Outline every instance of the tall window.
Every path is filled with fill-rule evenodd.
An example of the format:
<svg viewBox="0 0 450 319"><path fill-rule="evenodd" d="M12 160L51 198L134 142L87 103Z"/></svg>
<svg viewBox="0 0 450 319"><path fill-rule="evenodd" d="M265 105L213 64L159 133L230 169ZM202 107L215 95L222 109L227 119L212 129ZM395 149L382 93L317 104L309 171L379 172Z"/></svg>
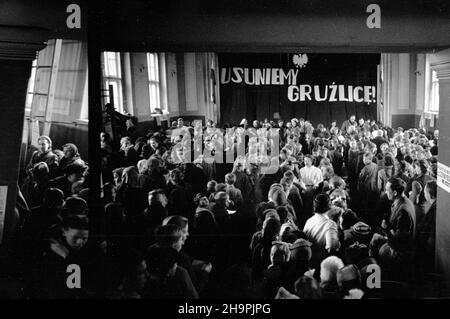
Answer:
<svg viewBox="0 0 450 319"><path fill-rule="evenodd" d="M123 112L122 79L120 57L120 52L104 52L103 57L103 63L104 67L103 69L104 89L107 91L104 91L104 99L105 103L109 103L113 102L115 107L119 112ZM111 93L113 96L113 101L111 101ZM109 90L111 85L112 91Z"/></svg>
<svg viewBox="0 0 450 319"><path fill-rule="evenodd" d="M157 53L147 53L148 76L149 87L150 107L150 111L153 113L155 110L157 108L161 109L160 96L160 87L159 70L159 66L158 57Z"/></svg>
<svg viewBox="0 0 450 319"><path fill-rule="evenodd" d="M28 82L27 91L26 101L25 105L25 109L31 110L32 103L34 92L35 79L37 63L37 59L34 59L32 63L32 68L30 77Z"/></svg>
<svg viewBox="0 0 450 319"><path fill-rule="evenodd" d="M437 77L436 71L431 71L431 88L429 97L428 110L426 110L430 113L438 113L439 111L439 81Z"/></svg>

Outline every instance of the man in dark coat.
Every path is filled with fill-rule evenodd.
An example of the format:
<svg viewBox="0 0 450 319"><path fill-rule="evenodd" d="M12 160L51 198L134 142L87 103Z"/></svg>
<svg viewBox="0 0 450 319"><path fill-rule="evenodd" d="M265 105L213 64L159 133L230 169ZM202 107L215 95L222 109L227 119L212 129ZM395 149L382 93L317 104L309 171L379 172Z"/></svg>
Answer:
<svg viewBox="0 0 450 319"><path fill-rule="evenodd" d="M351 126L357 126L356 119L355 115L351 115L349 119L343 122L343 123L341 127L341 131L343 134L347 133L348 128Z"/></svg>
<svg viewBox="0 0 450 319"><path fill-rule="evenodd" d="M382 223L382 227L387 233L388 237L393 234L405 234L412 241L415 236L415 209L413 203L404 195L405 183L400 179L395 177L390 179L386 185L386 193L389 199L393 202L390 215Z"/></svg>
<svg viewBox="0 0 450 319"><path fill-rule="evenodd" d="M431 204L422 222L418 227L416 244L417 252L416 260L423 266L422 271L431 272L435 272L435 257L434 259L435 252L436 230L436 208L437 186L436 181L429 181L425 187L425 199Z"/></svg>
<svg viewBox="0 0 450 319"><path fill-rule="evenodd" d="M375 226L372 221L376 220L374 213L374 209L376 205L379 198L379 192L377 183L378 179L378 166L372 160L374 155L370 152L366 152L363 157L363 161L365 165L361 171L359 175L358 182L358 193L362 211L361 213L365 214L366 220L370 226Z"/></svg>

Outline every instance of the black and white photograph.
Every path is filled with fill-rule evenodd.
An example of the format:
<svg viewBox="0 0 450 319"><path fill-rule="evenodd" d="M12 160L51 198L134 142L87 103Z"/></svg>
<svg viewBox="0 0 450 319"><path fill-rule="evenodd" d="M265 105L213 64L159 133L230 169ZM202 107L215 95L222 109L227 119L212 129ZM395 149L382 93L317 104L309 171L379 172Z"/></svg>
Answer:
<svg viewBox="0 0 450 319"><path fill-rule="evenodd" d="M450 4L446 1L326 1L262 0L240 1L169 0L95 1L46 1L42 3L20 0L0 3L0 253L0 299L33 299L172 300L170 314L206 317L242 315L270 316L271 305L281 299L333 300L348 299L448 299L450 295L450 42ZM220 306L209 306L207 302L220 302Z"/></svg>

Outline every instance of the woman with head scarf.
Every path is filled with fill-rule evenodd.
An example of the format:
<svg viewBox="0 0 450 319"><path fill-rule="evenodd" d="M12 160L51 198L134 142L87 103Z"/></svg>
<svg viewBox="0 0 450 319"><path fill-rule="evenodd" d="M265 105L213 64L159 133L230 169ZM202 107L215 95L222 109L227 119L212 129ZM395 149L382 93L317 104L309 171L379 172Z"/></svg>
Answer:
<svg viewBox="0 0 450 319"><path fill-rule="evenodd" d="M63 145L63 151L64 155L59 164L60 169L62 170L69 165L72 164L76 163L84 165L85 163L81 158L76 145L71 143L66 143L68 144Z"/></svg>

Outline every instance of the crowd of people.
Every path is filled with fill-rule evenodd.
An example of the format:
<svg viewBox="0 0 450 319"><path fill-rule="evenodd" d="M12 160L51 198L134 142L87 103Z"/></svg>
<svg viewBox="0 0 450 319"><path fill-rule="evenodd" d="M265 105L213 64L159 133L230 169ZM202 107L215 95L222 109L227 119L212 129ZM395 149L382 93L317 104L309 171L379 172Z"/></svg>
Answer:
<svg viewBox="0 0 450 319"><path fill-rule="evenodd" d="M73 144L64 145L64 155L49 151L49 146L41 146L30 163L30 175L23 187L24 201L33 207L21 223L16 255L20 265L37 264L32 270L18 269L25 285L24 296L43 298L64 297L87 298L207 298L330 299L388 297L392 295L420 297L421 286L434 271L438 131L430 136L424 129L393 129L373 120L356 119L353 115L339 127L334 120L329 127L319 123L316 127L304 119L252 121L251 126L245 118L237 125L226 124L219 129L210 119L203 128L202 122L186 123L181 117L166 130L159 128L140 137L133 128L113 137L104 131L101 135L103 220L100 234L90 235L86 200L86 164L79 157ZM80 265L83 275L80 289L71 289L66 286L67 268L71 264ZM40 142L51 145L49 138L41 137Z"/></svg>

